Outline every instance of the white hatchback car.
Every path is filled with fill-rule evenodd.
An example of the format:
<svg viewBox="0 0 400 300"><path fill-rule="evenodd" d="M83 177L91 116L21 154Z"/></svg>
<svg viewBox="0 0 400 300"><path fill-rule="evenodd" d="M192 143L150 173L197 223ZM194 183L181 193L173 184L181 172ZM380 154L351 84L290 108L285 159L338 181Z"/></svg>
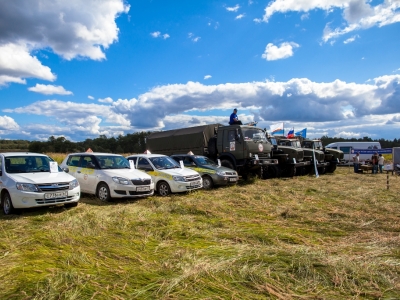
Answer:
<svg viewBox="0 0 400 300"><path fill-rule="evenodd" d="M63 204L67 207L72 207L77 206L80 199L80 189L79 182L72 176L66 173L47 155L34 153L9 152L0 154L0 176L1 204L3 209L3 213L7 215L13 213L16 209Z"/></svg>
<svg viewBox="0 0 400 300"><path fill-rule="evenodd" d="M165 155L153 154L139 154L128 156L127 159L133 161L137 169L147 172L154 180L156 189L161 196L168 196L171 192L174 193L185 192L191 190L202 188L202 179L198 172L195 171L188 168L181 168L179 164L173 159Z"/></svg>
<svg viewBox="0 0 400 300"><path fill-rule="evenodd" d="M92 153L85 152L81 153L73 153L68 155L63 161L60 166L63 168L68 168L68 172L78 180L80 184L82 192L96 195L102 201L109 201L113 198L127 198L146 197L154 194L154 183L151 177L144 172L131 168L127 159L121 155L105 153Z"/></svg>

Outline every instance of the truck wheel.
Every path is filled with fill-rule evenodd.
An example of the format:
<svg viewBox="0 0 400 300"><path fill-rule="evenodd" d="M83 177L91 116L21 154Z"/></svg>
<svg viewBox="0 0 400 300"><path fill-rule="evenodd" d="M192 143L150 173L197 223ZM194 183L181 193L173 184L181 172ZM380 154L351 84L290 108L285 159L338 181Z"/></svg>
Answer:
<svg viewBox="0 0 400 300"><path fill-rule="evenodd" d="M264 169L263 175L263 179L271 178L275 178L278 177L279 172L277 167L275 166L268 166L266 172Z"/></svg>
<svg viewBox="0 0 400 300"><path fill-rule="evenodd" d="M206 189L212 189L214 185L213 182L212 178L210 176L206 175L202 177L203 181L203 188Z"/></svg>
<svg viewBox="0 0 400 300"><path fill-rule="evenodd" d="M104 183L100 183L97 189L97 196L99 199L100 200L104 202L109 202L111 199L110 193L108 185Z"/></svg>
<svg viewBox="0 0 400 300"><path fill-rule="evenodd" d="M14 213L15 211L14 207L13 206L11 198L8 192L5 192L2 197L1 202L3 210L4 215L9 215Z"/></svg>
<svg viewBox="0 0 400 300"><path fill-rule="evenodd" d="M320 168L317 169L319 174L322 175L326 173L326 168L324 167Z"/></svg>
<svg viewBox="0 0 400 300"><path fill-rule="evenodd" d="M231 161L229 160L223 159L225 160L221 160L221 165L223 166L234 170L234 167Z"/></svg>
<svg viewBox="0 0 400 300"><path fill-rule="evenodd" d="M169 195L171 193L169 185L166 182L162 181L163 182L159 182L157 186L157 190L159 194L159 195L164 197Z"/></svg>
<svg viewBox="0 0 400 300"><path fill-rule="evenodd" d="M296 169L293 165L293 167L289 167L288 173L288 177L294 177L296 174Z"/></svg>
<svg viewBox="0 0 400 300"><path fill-rule="evenodd" d="M326 170L327 173L332 173L336 170L337 166L336 164L331 164Z"/></svg>

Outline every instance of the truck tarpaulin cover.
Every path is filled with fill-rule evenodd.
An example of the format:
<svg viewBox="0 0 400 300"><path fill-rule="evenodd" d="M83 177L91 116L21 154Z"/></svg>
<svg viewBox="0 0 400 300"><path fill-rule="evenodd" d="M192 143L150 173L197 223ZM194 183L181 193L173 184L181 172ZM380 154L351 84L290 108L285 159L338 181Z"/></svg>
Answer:
<svg viewBox="0 0 400 300"><path fill-rule="evenodd" d="M204 155L204 148L208 146L208 142L210 138L214 137L214 129L222 124L210 124L206 125L186 128L151 133L147 138L147 148L153 153L169 155L176 154L183 154L191 151L197 155Z"/></svg>

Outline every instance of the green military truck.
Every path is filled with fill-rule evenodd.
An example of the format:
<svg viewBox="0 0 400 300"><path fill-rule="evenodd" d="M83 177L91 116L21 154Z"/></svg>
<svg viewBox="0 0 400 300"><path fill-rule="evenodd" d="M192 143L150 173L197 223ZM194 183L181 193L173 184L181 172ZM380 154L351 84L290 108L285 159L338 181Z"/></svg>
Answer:
<svg viewBox="0 0 400 300"><path fill-rule="evenodd" d="M269 139L273 147L272 154L272 158L278 158L279 164L274 173L270 173L270 177L278 177L285 176L292 177L296 175L303 175L309 172L310 162L304 159L304 152L300 145L293 145L290 140L283 136L270 136Z"/></svg>
<svg viewBox="0 0 400 300"><path fill-rule="evenodd" d="M300 138L301 144L304 150L305 149L315 149L323 152L325 156L325 162L329 164L326 168L326 172L331 173L333 173L336 169L338 163L344 159L344 155L343 151L335 149L325 148L322 143L320 139L314 139Z"/></svg>
<svg viewBox="0 0 400 300"><path fill-rule="evenodd" d="M313 173L315 172L315 165L319 174L324 174L331 163L325 161L325 155L323 151L318 149L314 149L306 147L302 147L300 140L296 137L297 138L291 138L281 137L279 140L279 144L282 145L290 146L295 148L302 149L304 153L304 161L311 163L304 169L304 174Z"/></svg>
<svg viewBox="0 0 400 300"><path fill-rule="evenodd" d="M242 125L234 125L224 126L219 124L206 125L152 133L147 137L146 142L147 149L153 153L168 155L179 154L183 154L191 152L196 155L203 155L215 161L220 160L222 166L235 170L243 177L253 174L267 179L268 169L278 164L277 160L271 157L272 146L266 138L263 130L254 126Z"/></svg>

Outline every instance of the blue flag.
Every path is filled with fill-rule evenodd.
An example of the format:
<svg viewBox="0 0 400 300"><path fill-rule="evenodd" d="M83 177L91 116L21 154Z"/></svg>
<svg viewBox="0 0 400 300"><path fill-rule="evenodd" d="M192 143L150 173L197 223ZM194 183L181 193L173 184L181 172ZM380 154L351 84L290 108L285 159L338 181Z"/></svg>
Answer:
<svg viewBox="0 0 400 300"><path fill-rule="evenodd" d="M306 138L306 136L307 128L304 128L304 129L300 131L295 133L295 136L300 136L304 138Z"/></svg>

